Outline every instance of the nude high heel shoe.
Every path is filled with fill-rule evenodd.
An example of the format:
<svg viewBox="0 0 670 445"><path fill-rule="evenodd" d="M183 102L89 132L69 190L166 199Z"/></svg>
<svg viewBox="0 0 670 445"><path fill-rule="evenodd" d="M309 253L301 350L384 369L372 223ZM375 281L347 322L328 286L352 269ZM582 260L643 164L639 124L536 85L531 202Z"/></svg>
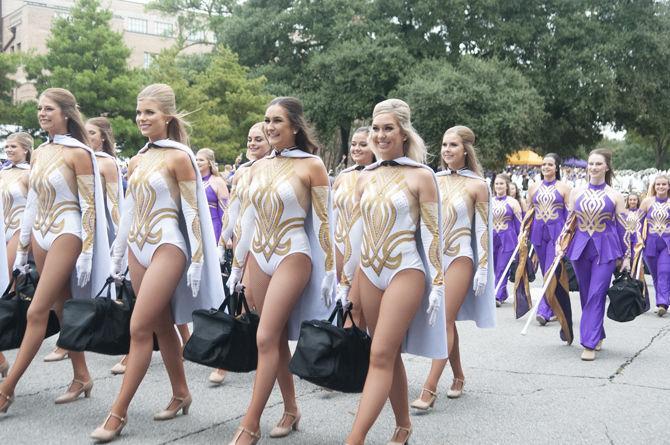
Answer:
<svg viewBox="0 0 670 445"><path fill-rule="evenodd" d="M451 399L458 398L462 395L464 386L464 379L456 378L454 378L452 385L452 388L450 388L447 393L447 397ZM455 386L457 388L453 388Z"/></svg>
<svg viewBox="0 0 670 445"><path fill-rule="evenodd" d="M69 354L67 350L61 350L60 348L56 348L56 349L44 357L43 361L46 362L54 362L63 360L69 357Z"/></svg>
<svg viewBox="0 0 670 445"><path fill-rule="evenodd" d="M176 397L172 397L169 404L167 408L160 412L154 415L154 420L159 421L174 419L180 410L182 411L183 415L188 415L189 410L192 402L192 398L190 394L183 398ZM176 408L170 410L169 407L174 400L179 402Z"/></svg>
<svg viewBox="0 0 670 445"><path fill-rule="evenodd" d="M254 445L258 443L261 437L260 430L253 432L247 429L242 426L239 426L236 431L234 436L232 440L228 445L236 445L238 440L243 434L247 434L252 438L251 445Z"/></svg>
<svg viewBox="0 0 670 445"><path fill-rule="evenodd" d="M4 399L4 403L2 407L1 409L0 407L0 414L6 414L9 408L14 401L14 397L9 396L2 392L0 392L0 400Z"/></svg>
<svg viewBox="0 0 670 445"><path fill-rule="evenodd" d="M595 351L596 350L592 349L585 348L582 353L581 356L581 360L586 361L591 361L595 360L596 356Z"/></svg>
<svg viewBox="0 0 670 445"><path fill-rule="evenodd" d="M288 436L292 431L298 431L298 426L301 416L299 412L296 414L288 412L284 412L280 421L275 427L271 430L270 435L271 438L279 438ZM288 427L282 426L283 421L287 416L293 419Z"/></svg>
<svg viewBox="0 0 670 445"><path fill-rule="evenodd" d="M425 401L420 397L411 403L411 407L422 411L426 411L433 408L434 404L437 399L437 393L430 390L424 387L422 387L422 396L424 391L430 395L429 400Z"/></svg>
<svg viewBox="0 0 670 445"><path fill-rule="evenodd" d="M404 432L406 434L405 439L405 440L401 442L392 440L388 442L387 441L387 445L408 445L409 443L409 439L411 435L413 430L412 427L408 428L397 426L396 425L392 439L396 438L399 434Z"/></svg>
<svg viewBox="0 0 670 445"><path fill-rule="evenodd" d="M127 356L124 356L121 360L112 367L110 371L113 375L120 375L125 373L126 369L126 363Z"/></svg>
<svg viewBox="0 0 670 445"><path fill-rule="evenodd" d="M111 441L120 436L122 430L125 426L127 422L126 419L115 414L110 412L106 419L101 426L95 429L89 436L98 443L106 443ZM112 416L121 422L118 427L114 430L108 430L104 428L104 427Z"/></svg>
<svg viewBox="0 0 670 445"><path fill-rule="evenodd" d="M93 384L92 380L85 382L75 379L74 379L70 385L70 387L75 384L77 384L81 387L75 390L69 390L64 394L55 399L55 404L63 404L72 402L79 398L80 394L84 393L85 398L89 398L92 390Z"/></svg>

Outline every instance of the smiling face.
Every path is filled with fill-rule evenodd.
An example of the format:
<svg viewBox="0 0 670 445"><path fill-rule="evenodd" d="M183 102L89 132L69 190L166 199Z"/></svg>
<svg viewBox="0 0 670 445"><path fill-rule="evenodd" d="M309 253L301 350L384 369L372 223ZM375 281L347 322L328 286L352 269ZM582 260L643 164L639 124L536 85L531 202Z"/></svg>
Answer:
<svg viewBox="0 0 670 445"><path fill-rule="evenodd" d="M22 163L26 161L28 151L20 145L16 139L9 138L6 143L5 152L9 161L16 165L17 164Z"/></svg>
<svg viewBox="0 0 670 445"><path fill-rule="evenodd" d="M260 126L254 126L248 131L247 144L247 151L246 155L249 160L258 160L265 156L270 150L270 146Z"/></svg>
<svg viewBox="0 0 670 445"><path fill-rule="evenodd" d="M605 175L609 168L607 167L606 160L604 156L599 154L591 154L588 159L588 166L587 168L589 175L591 181L595 181L595 183L602 183L605 179Z"/></svg>
<svg viewBox="0 0 670 445"><path fill-rule="evenodd" d="M374 117L371 129L372 133L372 140L375 145L379 155L382 160L390 160L404 156L404 150L403 145L406 139L406 137L395 117L390 113L383 113Z"/></svg>
<svg viewBox="0 0 670 445"><path fill-rule="evenodd" d="M663 177L659 177L655 179L654 185L656 196L663 198L667 197L670 184L668 182L667 178Z"/></svg>
<svg viewBox="0 0 670 445"><path fill-rule="evenodd" d="M196 163L201 174L201 176L205 176L209 174L210 174L210 168L209 161L202 153L198 153L197 155L196 153Z"/></svg>
<svg viewBox="0 0 670 445"><path fill-rule="evenodd" d="M457 170L465 166L466 153L462 138L455 132L444 133L441 149L441 157L446 165L453 170Z"/></svg>
<svg viewBox="0 0 670 445"><path fill-rule="evenodd" d="M494 183L494 190L497 196L502 197L500 196L504 196L507 194L507 190L508 188L507 183L504 179L500 177L496 177Z"/></svg>
<svg viewBox="0 0 670 445"><path fill-rule="evenodd" d="M639 204L639 197L636 195L630 195L627 198L628 209L634 210L638 208Z"/></svg>
<svg viewBox="0 0 670 445"><path fill-rule="evenodd" d="M293 147L297 144L295 138L297 131L291 124L286 110L281 106L277 104L268 107L266 111L264 120L265 124L267 138L271 146L279 150Z"/></svg>
<svg viewBox="0 0 670 445"><path fill-rule="evenodd" d="M368 165L372 163L374 155L368 141L368 134L365 132L357 132L352 138L350 149L350 154L353 162L359 165Z"/></svg>
<svg viewBox="0 0 670 445"><path fill-rule="evenodd" d="M167 124L172 118L159 110L159 104L155 100L149 99L142 99L137 102L136 118L136 122L140 131L144 137L148 138L150 142L152 142L163 139L167 139Z"/></svg>
<svg viewBox="0 0 670 445"><path fill-rule="evenodd" d="M552 181L556 176L556 160L552 157L545 157L542 164L541 169L542 174L547 181Z"/></svg>
<svg viewBox="0 0 670 445"><path fill-rule="evenodd" d="M102 151L103 138L102 134L100 130L97 126L87 123L85 127L87 133L90 146L94 151Z"/></svg>
<svg viewBox="0 0 670 445"><path fill-rule="evenodd" d="M67 121L60 107L56 102L45 96L41 96L38 101L37 114L38 120L41 128L51 136L67 133Z"/></svg>
<svg viewBox="0 0 670 445"><path fill-rule="evenodd" d="M514 197L516 196L517 192L517 187L515 183L511 182L510 181L508 188L508 195Z"/></svg>

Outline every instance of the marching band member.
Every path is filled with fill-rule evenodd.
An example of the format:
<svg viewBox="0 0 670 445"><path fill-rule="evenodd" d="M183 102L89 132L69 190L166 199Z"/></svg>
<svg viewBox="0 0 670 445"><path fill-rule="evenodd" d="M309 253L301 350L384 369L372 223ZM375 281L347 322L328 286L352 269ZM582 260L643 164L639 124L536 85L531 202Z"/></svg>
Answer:
<svg viewBox="0 0 670 445"><path fill-rule="evenodd" d="M571 190L570 186L560 180L560 159L557 154L549 153L544 157L541 169L542 182L532 185L529 190L529 200L532 204L533 214L530 229L530 240L539 258L540 266L543 275L548 271L555 258L555 246L567 218L566 204L569 198ZM536 318L539 324L544 326L554 315L548 303L545 295L543 295L539 304Z"/></svg>
<svg viewBox="0 0 670 445"><path fill-rule="evenodd" d="M240 282L246 261L255 305L261 314L257 333L258 363L250 406L232 440L231 445L257 443L260 438L260 419L275 382L279 380L285 411L277 426L270 433L270 437L285 437L297 428L301 416L297 408L293 378L288 369L290 354L288 339L298 339L300 322L307 319L328 317L333 299L336 274L330 222L330 185L324 164L315 153L319 150L304 117L302 104L297 98L279 97L270 102L265 114L266 135L274 151L268 156L255 162L250 171L251 182L248 189L249 210L242 224L246 233L248 227L254 227L253 236L249 243L239 238L235 251L232 270L228 283L232 292Z"/></svg>
<svg viewBox="0 0 670 445"><path fill-rule="evenodd" d="M18 245L19 234L29 186L30 160L33 148L33 139L28 133L20 132L7 136L5 151L9 162L0 171L0 193L2 193L2 205L4 214L5 244L6 248L7 276L11 275L11 268L14 262ZM9 365L4 355L0 351L0 376L5 377L9 370ZM0 271L0 275L4 276L5 272ZM5 290L1 284L0 288Z"/></svg>
<svg viewBox="0 0 670 445"><path fill-rule="evenodd" d="M0 387L0 412L6 412L13 401L14 389L42 344L51 308L55 307L59 314L67 298L91 298L104 284L109 271L109 248L104 212L104 198L101 179L93 151L89 147L86 132L74 97L69 91L58 88L49 88L40 95L37 109L40 126L49 136L49 140L36 149L33 155L28 194L21 227L14 268L25 272L31 247L40 277L33 299L28 310L26 331L14 365ZM82 394L89 398L93 384L82 352L69 352L75 377L66 392L54 401L58 404L72 402Z"/></svg>
<svg viewBox="0 0 670 445"><path fill-rule="evenodd" d="M158 339L160 350L171 384L173 394L167 408L154 416L154 420L171 420L181 411L187 415L192 400L185 377L180 342L173 325L190 322L193 310L220 306L224 296L220 272L215 249L216 245L203 184L193 153L187 145L188 138L182 118L176 109L174 91L166 84L152 84L138 94L136 120L140 131L149 141L130 162L128 174L129 182L124 211L112 250L112 275L119 278L123 271L123 260L127 252L132 285L137 297L131 320L131 341L126 370L120 391L104 423L90 434L92 438L103 443L115 439L126 424L128 406L147 371L151 359L154 333Z"/></svg>
<svg viewBox="0 0 670 445"><path fill-rule="evenodd" d="M352 245L358 246L343 268L348 281L338 284L338 297L345 302L355 270L360 267L359 284L362 309L372 340L369 370L354 423L346 442L351 445L363 444L368 432L378 417L386 401L390 399L395 416L396 428L389 444L406 444L412 432L409 414L407 378L401 356L401 351L437 359L446 359L447 353L442 256L440 205L436 177L430 168L424 165L427 147L411 125L409 106L401 100L390 99L375 105L370 139L378 161L366 167L357 182L355 200L360 217L356 218L350 234Z"/></svg>
<svg viewBox="0 0 670 445"><path fill-rule="evenodd" d="M509 196L509 187L510 181L507 175L499 174L495 177L494 184L494 188L495 196L492 202L493 232L493 257L496 285L502 281L502 284L496 294L496 306L500 306L508 297L506 283L509 271L503 276L506 267L509 262L517 244L521 221L521 208L519 202L513 197Z"/></svg>
<svg viewBox="0 0 670 445"><path fill-rule="evenodd" d="M347 261L353 249L357 247L352 245L349 234L354 222L354 218L359 217L359 213L354 211L354 200L356 184L363 169L375 161L375 157L368 140L370 131L369 127L361 127L356 130L351 138L350 153L354 165L340 172L333 184L333 204L335 216L335 227L334 236L336 251L336 263L337 275L340 279L340 283L350 286L351 290L347 296L352 305L352 316L356 325L362 329L366 327L360 305L358 286L358 268L354 275L353 279L350 284L346 275L342 274L343 266Z"/></svg>
<svg viewBox="0 0 670 445"><path fill-rule="evenodd" d="M247 193L251 177L249 175L251 166L255 161L269 155L271 148L264 130L264 122L258 122L251 127L248 133L246 158L250 160L238 167L233 178L229 204L223 218L221 235L219 241L219 257L222 265L225 261L225 251L227 247L234 248L238 240L245 236L250 239L253 235L253 230L242 231L242 221L249 205ZM213 384L220 385L225 379L226 371L222 369L213 370L208 379ZM253 296L249 284L249 274L243 274L242 283L245 287L245 297L253 308ZM249 241L242 241L246 244Z"/></svg>
<svg viewBox="0 0 670 445"><path fill-rule="evenodd" d="M594 360L602 345L605 335L603 324L606 295L617 260L623 258L620 269L630 269L630 257L629 238L625 236L625 203L622 195L611 186L613 172L611 160L613 154L607 149L595 149L589 154L588 161L589 183L585 186L581 186L573 190L570 196L568 207L576 216L576 226L565 253L571 261L578 281L582 311L582 317L580 323L580 341L584 349L580 359L587 361ZM557 255L563 256L563 248L556 246Z"/></svg>
<svg viewBox="0 0 670 445"><path fill-rule="evenodd" d="M474 145L476 136L468 127L456 126L447 130L443 136L441 152L442 171L437 174L442 203L443 260L445 288L445 308L449 358L454 378L447 395L448 399L461 397L465 380L460 358L459 336L456 326L456 320L474 320L478 327L491 328L495 326L495 307L493 269L489 261L492 245L489 201L491 196L486 182L482 175ZM424 411L432 408L437 398L437 386L448 359L434 359L428 376L423 386L420 397L411 404L413 408Z"/></svg>
<svg viewBox="0 0 670 445"><path fill-rule="evenodd" d="M645 215L644 219L646 239L642 240L644 244L644 259L652 275L658 316L663 317L667 311L670 300L670 205L668 201L668 193L670 185L670 178L664 174L656 175L650 196L644 199L640 207L640 213Z"/></svg>

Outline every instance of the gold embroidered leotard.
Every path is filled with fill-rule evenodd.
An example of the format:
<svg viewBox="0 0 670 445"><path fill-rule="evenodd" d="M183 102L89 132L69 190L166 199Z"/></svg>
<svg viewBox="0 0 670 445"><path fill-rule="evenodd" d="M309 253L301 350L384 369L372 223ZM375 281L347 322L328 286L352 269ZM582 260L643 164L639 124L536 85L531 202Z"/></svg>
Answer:
<svg viewBox="0 0 670 445"><path fill-rule="evenodd" d="M23 184L21 180L28 170L12 165L4 168L0 172L0 193L2 193L2 200L4 212L5 236L5 242L8 242L20 229L22 217L25 209L27 194L27 189Z"/></svg>

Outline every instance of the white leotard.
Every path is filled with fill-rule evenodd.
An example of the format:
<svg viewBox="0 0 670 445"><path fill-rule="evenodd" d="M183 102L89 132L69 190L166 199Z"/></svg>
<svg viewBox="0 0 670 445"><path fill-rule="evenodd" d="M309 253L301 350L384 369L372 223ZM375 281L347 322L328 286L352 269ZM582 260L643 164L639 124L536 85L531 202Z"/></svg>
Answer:
<svg viewBox="0 0 670 445"><path fill-rule="evenodd" d="M185 239L179 227L179 216L181 208L179 186L175 178L167 172L166 157L171 148L151 148L138 156L138 161L129 179L128 192L132 194L135 204L135 211L133 220L130 227L128 239L128 246L136 258L143 267L148 267L155 251L163 244L172 244L181 249L187 260L189 259Z"/></svg>
<svg viewBox="0 0 670 445"><path fill-rule="evenodd" d="M442 200L443 232L444 247L443 252L443 266L445 271L456 258L465 257L473 259L473 254L471 238L472 224L471 216L473 213L472 200L468 199L467 192L468 178L454 173L450 175L442 175L437 177Z"/></svg>
<svg viewBox="0 0 670 445"><path fill-rule="evenodd" d="M27 170L12 165L1 170L0 173L0 193L2 193L2 201L4 212L5 242L8 242L20 229L22 217L25 209L27 193L22 184L21 178L26 174Z"/></svg>

